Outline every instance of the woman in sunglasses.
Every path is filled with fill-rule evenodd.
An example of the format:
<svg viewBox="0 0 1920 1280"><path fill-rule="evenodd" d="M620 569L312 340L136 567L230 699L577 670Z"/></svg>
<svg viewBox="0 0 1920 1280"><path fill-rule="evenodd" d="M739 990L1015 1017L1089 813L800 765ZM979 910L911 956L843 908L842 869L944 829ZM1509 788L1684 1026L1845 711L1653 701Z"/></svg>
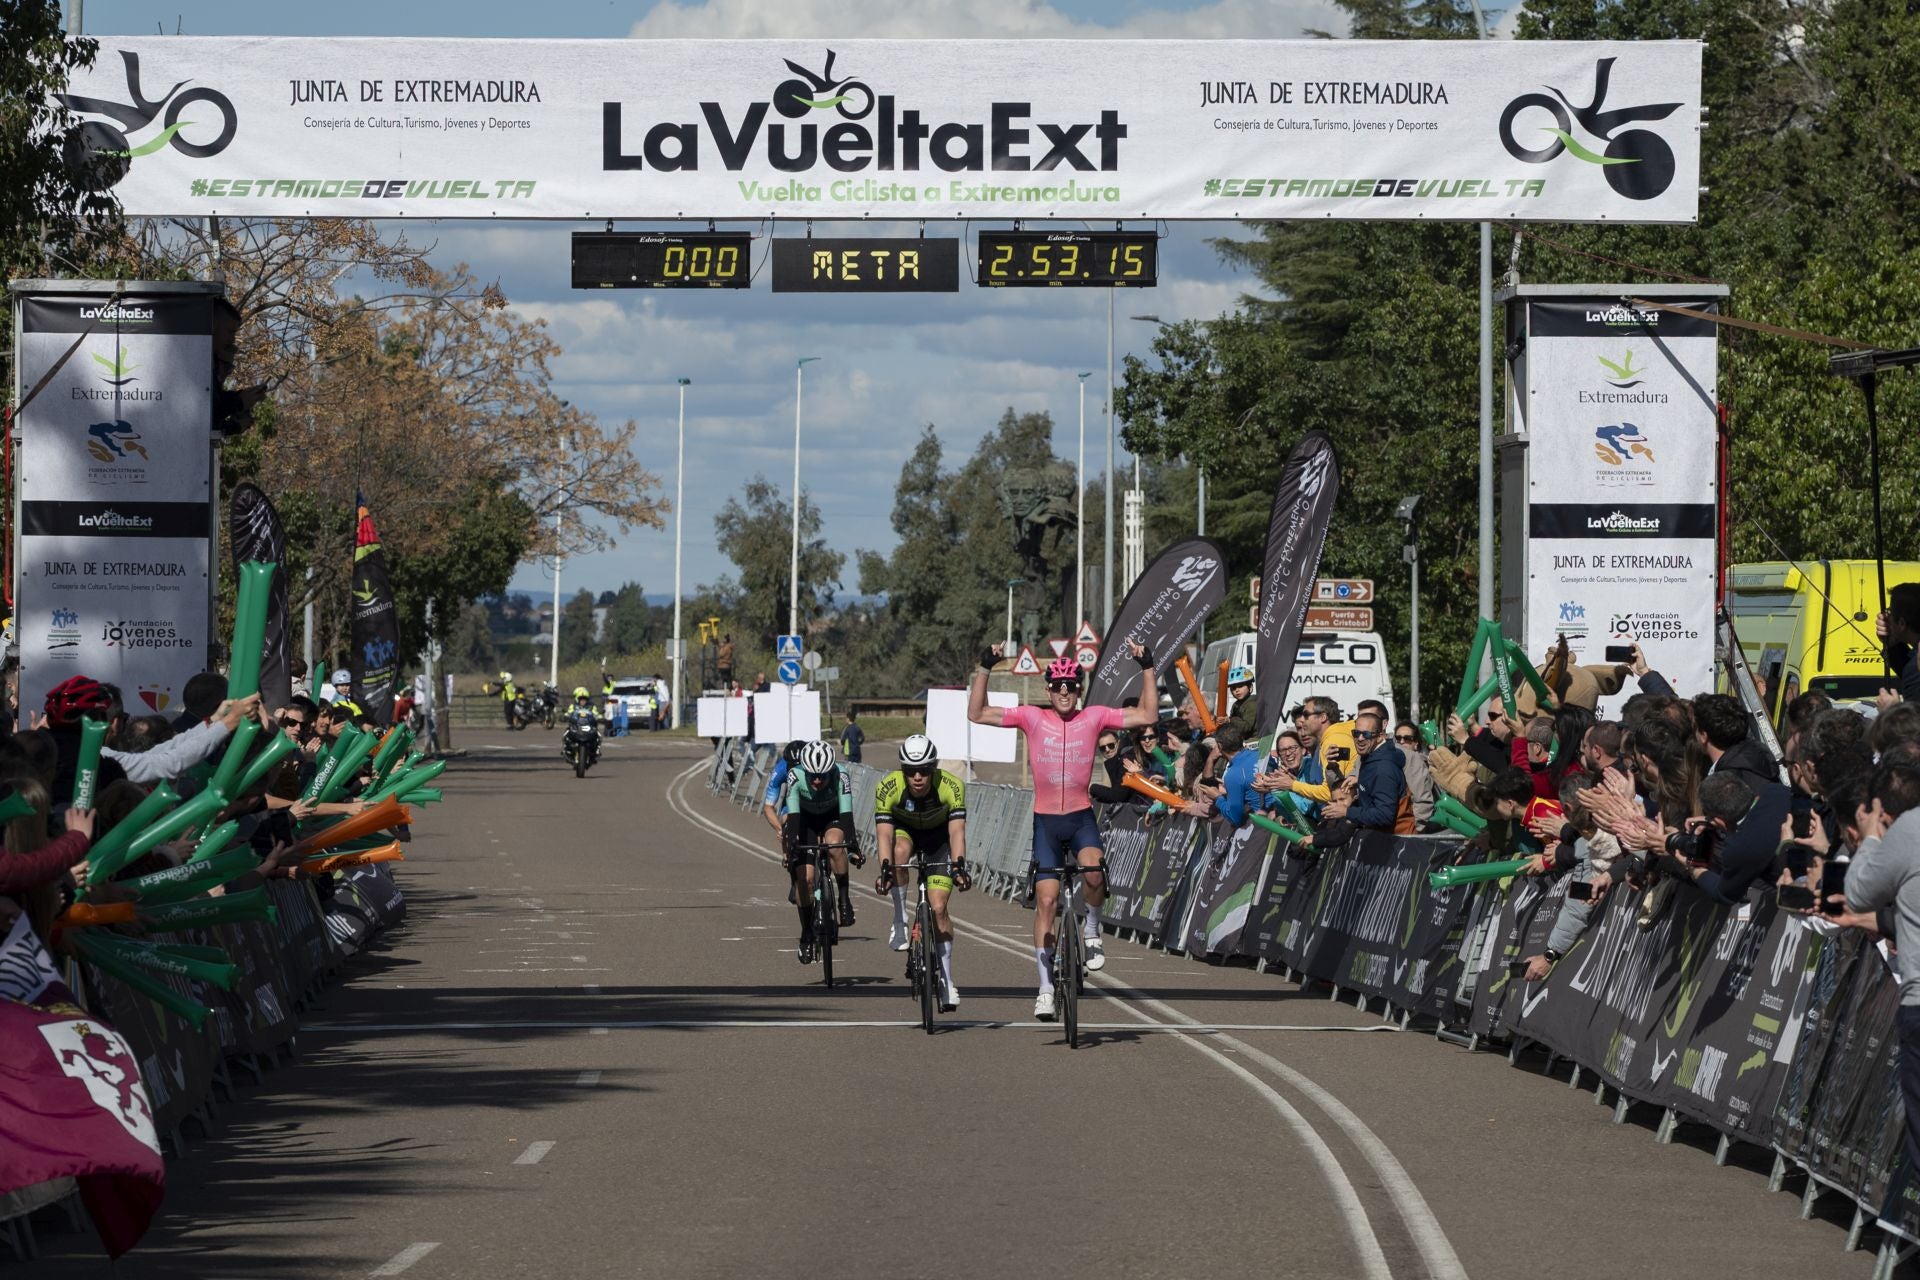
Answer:
<svg viewBox="0 0 1920 1280"><path fill-rule="evenodd" d="M1401 753L1404 772L1417 830L1425 830L1430 824L1437 794L1435 783L1427 761L1424 736L1419 726L1410 721L1402 721L1394 727L1393 744Z"/></svg>
<svg viewBox="0 0 1920 1280"><path fill-rule="evenodd" d="M1080 706L1081 671L1070 657L1053 661L1046 669L1048 705L1003 708L987 705L987 676L1004 655L1004 645L997 642L985 651L969 690L969 719L974 723L1017 728L1026 735L1034 778L1035 956L1039 982L1034 1017L1050 1022L1056 1014L1050 960L1054 943L1053 924L1058 907L1061 867L1070 852L1087 872L1082 881L1089 909L1083 923L1088 969L1097 971L1106 965L1097 912L1105 896L1102 843L1089 791L1098 740L1119 730L1144 726L1157 720L1156 708L1146 705L1123 708ZM1145 670L1152 671L1154 658L1145 647L1129 641L1129 653Z"/></svg>

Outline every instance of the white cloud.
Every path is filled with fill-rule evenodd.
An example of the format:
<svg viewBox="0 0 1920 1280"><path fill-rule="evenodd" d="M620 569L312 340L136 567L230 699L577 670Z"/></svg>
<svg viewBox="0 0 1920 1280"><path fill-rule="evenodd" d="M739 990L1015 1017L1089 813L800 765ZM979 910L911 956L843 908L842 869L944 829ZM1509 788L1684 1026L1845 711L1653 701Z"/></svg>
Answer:
<svg viewBox="0 0 1920 1280"><path fill-rule="evenodd" d="M1348 24L1338 9L1323 0L1223 0L1179 12L1140 12L1113 24L1079 21L1038 0L895 0L882 6L870 0L786 0L778 5L759 0L707 0L706 4L663 0L632 26L630 35L641 38L785 38L822 36L841 38L1299 38L1310 28L1343 33Z"/></svg>

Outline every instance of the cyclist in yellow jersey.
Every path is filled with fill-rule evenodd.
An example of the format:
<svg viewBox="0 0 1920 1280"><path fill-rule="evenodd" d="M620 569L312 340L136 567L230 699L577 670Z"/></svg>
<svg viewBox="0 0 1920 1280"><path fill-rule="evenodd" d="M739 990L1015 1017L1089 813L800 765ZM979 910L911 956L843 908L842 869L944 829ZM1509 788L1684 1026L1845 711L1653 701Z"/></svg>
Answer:
<svg viewBox="0 0 1920 1280"><path fill-rule="evenodd" d="M961 779L939 767L936 749L924 734L910 736L901 747L901 768L883 776L876 789L875 810L876 844L884 858L877 890L891 897L894 912L890 943L894 951L906 951L909 945L906 918L906 870L915 852L920 851L929 865L951 861L951 866L926 874L927 900L933 916L940 973L940 1005L943 1012L953 1012L961 998L952 978L951 956L953 932L948 903L953 890L970 888L971 878L965 866L965 788Z"/></svg>

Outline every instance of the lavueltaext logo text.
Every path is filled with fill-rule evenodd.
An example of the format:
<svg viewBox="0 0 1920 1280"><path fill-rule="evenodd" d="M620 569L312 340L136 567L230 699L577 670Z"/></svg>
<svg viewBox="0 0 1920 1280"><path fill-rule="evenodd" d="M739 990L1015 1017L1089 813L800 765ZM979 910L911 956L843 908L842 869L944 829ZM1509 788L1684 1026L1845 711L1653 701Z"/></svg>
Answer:
<svg viewBox="0 0 1920 1280"><path fill-rule="evenodd" d="M128 515L109 509L97 513L80 515L77 522L80 528L93 528L127 530L144 530L153 528L154 522L152 516Z"/></svg>
<svg viewBox="0 0 1920 1280"><path fill-rule="evenodd" d="M761 149L765 164L781 173L806 173L821 163L838 172L916 171L928 166L947 172L1025 171L1065 168L1087 172L1116 170L1127 128L1116 109L1102 109L1095 121L1036 121L1032 101L990 102L986 120L937 120L885 93L877 95L863 81L834 74L835 52L828 50L823 71L816 73L789 59L785 64L791 76L777 84L769 97L748 103L736 122L720 101L699 102L701 121L661 121L647 126L637 153L626 150L621 102L603 102L603 170L699 171L703 145L710 145L728 171L741 171ZM769 111L783 118L768 124Z"/></svg>
<svg viewBox="0 0 1920 1280"><path fill-rule="evenodd" d="M1612 534L1658 534L1662 524L1658 517L1646 516L1631 516L1617 510L1604 517L1589 516L1586 520L1586 527L1593 531Z"/></svg>

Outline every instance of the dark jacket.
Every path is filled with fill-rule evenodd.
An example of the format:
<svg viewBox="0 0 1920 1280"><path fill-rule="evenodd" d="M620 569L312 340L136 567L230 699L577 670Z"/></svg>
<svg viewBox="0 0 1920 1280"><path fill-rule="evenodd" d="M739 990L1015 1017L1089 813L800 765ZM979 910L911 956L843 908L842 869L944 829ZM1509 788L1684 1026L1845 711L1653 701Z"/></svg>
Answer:
<svg viewBox="0 0 1920 1280"><path fill-rule="evenodd" d="M1778 785L1780 781L1778 764L1763 743L1749 737L1727 749L1710 770L1710 774L1731 774L1748 783L1757 795L1770 785Z"/></svg>
<svg viewBox="0 0 1920 1280"><path fill-rule="evenodd" d="M1913 646L1889 640L1884 645L1883 654L1887 667L1896 673L1898 690L1903 700L1910 702L1920 702L1920 651Z"/></svg>
<svg viewBox="0 0 1920 1280"><path fill-rule="evenodd" d="M1743 900L1749 887L1772 870L1780 843L1779 833L1787 817L1792 793L1788 787L1775 782L1758 789L1756 802L1732 833L1723 836L1712 865L1696 882L1701 891L1722 902L1737 903Z"/></svg>
<svg viewBox="0 0 1920 1280"><path fill-rule="evenodd" d="M1401 825L1401 810L1407 810L1409 823L1411 813L1401 751L1393 742L1385 742L1361 758L1358 776L1358 792L1346 815L1357 827L1393 832Z"/></svg>

